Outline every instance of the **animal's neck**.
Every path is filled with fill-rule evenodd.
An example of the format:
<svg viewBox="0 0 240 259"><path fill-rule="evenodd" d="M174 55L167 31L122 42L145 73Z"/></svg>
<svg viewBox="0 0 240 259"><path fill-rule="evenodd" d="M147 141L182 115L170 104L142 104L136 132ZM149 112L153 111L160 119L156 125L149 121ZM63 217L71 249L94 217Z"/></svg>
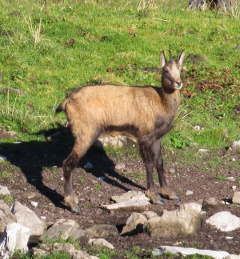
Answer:
<svg viewBox="0 0 240 259"><path fill-rule="evenodd" d="M175 116L176 113L178 109L180 101L180 94L179 90L177 90L167 91L163 90L162 95L162 101L168 114L171 115Z"/></svg>

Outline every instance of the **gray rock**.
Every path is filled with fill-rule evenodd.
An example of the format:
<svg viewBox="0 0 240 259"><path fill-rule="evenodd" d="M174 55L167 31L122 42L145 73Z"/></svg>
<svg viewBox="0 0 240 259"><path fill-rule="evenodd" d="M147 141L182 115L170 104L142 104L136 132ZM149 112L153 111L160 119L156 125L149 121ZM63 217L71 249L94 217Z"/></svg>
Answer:
<svg viewBox="0 0 240 259"><path fill-rule="evenodd" d="M103 248L114 249L114 246L109 242L102 238L99 238L95 239L90 239L88 243L90 245L99 247Z"/></svg>
<svg viewBox="0 0 240 259"><path fill-rule="evenodd" d="M199 9L203 11L207 9L208 7L206 3L206 1L202 0L190 0L188 8L191 9Z"/></svg>
<svg viewBox="0 0 240 259"><path fill-rule="evenodd" d="M122 170L126 167L124 163L118 163L115 165L115 169L120 170Z"/></svg>
<svg viewBox="0 0 240 259"><path fill-rule="evenodd" d="M240 259L240 255L236 255L232 254L230 255L229 255L223 259Z"/></svg>
<svg viewBox="0 0 240 259"><path fill-rule="evenodd" d="M111 199L116 202L119 203L117 202L122 202L130 200L137 200L150 201L150 200L143 192L137 191L129 191L127 192L126 192L119 196L113 196Z"/></svg>
<svg viewBox="0 0 240 259"><path fill-rule="evenodd" d="M183 255L181 256L193 255L197 254L202 255L211 256L216 259L222 259L229 255L229 253L224 251L220 251L204 250L197 249L193 248L189 248L172 246L161 246L160 249L152 251L155 256L158 252L160 256L161 255L167 253L171 253L174 255Z"/></svg>
<svg viewBox="0 0 240 259"><path fill-rule="evenodd" d="M145 211L142 213L147 219L148 220L152 218L157 217L158 217L158 214L156 212L150 211Z"/></svg>
<svg viewBox="0 0 240 259"><path fill-rule="evenodd" d="M64 244L56 243L52 245L50 244L41 244L39 248L33 248L33 253L34 257L38 257L49 255L55 252L59 252L68 254L70 255L72 259L98 259L98 257L92 256L83 251L79 250L78 250L71 244Z"/></svg>
<svg viewBox="0 0 240 259"><path fill-rule="evenodd" d="M89 238L110 238L115 237L119 235L119 233L116 227L117 226L104 224L100 224L98 225L94 225L86 229L85 230Z"/></svg>
<svg viewBox="0 0 240 259"><path fill-rule="evenodd" d="M80 244L86 244L88 241L88 237L85 230L81 229L82 228L79 228L75 229L69 233L69 236L73 238L74 240L78 240Z"/></svg>
<svg viewBox="0 0 240 259"><path fill-rule="evenodd" d="M215 227L219 230L224 232L233 231L240 228L240 218L232 214L228 211L223 211L215 214L206 220L206 223L211 225Z"/></svg>
<svg viewBox="0 0 240 259"><path fill-rule="evenodd" d="M15 131L7 131L2 129L1 131L0 129L0 139L10 139L8 138L18 139L18 136Z"/></svg>
<svg viewBox="0 0 240 259"><path fill-rule="evenodd" d="M194 203L187 203L180 206L179 209L172 211L163 210L163 213L161 217L156 217L152 218L145 223L144 228L151 236L156 237L161 237L176 236L180 234L187 235L195 233L200 227L201 222L202 218L205 213L201 209L201 205Z"/></svg>
<svg viewBox="0 0 240 259"><path fill-rule="evenodd" d="M52 250L55 251L59 251L59 252L71 254L71 253L76 251L76 250L73 244L66 244L58 243L54 243L52 247Z"/></svg>
<svg viewBox="0 0 240 259"><path fill-rule="evenodd" d="M234 141L231 145L229 149L234 153L240 153L240 140L236 141Z"/></svg>
<svg viewBox="0 0 240 259"><path fill-rule="evenodd" d="M200 131L201 129L202 128L198 125L197 125L193 127L193 130Z"/></svg>
<svg viewBox="0 0 240 259"><path fill-rule="evenodd" d="M22 252L20 253L25 253L29 250L27 245L29 240L30 234L30 229L21 225L22 224L15 223L11 223L9 224L8 224L1 239L0 244L0 248L1 254L3 254L7 257L6 253L10 256L16 251L14 250L19 250Z"/></svg>
<svg viewBox="0 0 240 259"><path fill-rule="evenodd" d="M193 191L189 190L187 190L186 193L187 196L193 195Z"/></svg>
<svg viewBox="0 0 240 259"><path fill-rule="evenodd" d="M56 251L64 253L70 254L72 258L79 259L91 259L96 258L98 257L93 257L86 253L86 252L79 250L75 249L74 245L70 244L65 244L55 243L53 246L53 252L57 252Z"/></svg>
<svg viewBox="0 0 240 259"><path fill-rule="evenodd" d="M39 237L43 234L45 225L39 217L31 210L27 207L18 202L19 201L15 202L12 208L12 212L13 214L16 218L17 223L18 223L30 229L30 236L33 237Z"/></svg>
<svg viewBox="0 0 240 259"><path fill-rule="evenodd" d="M176 169L172 168L168 171L173 174L176 173Z"/></svg>
<svg viewBox="0 0 240 259"><path fill-rule="evenodd" d="M28 200L32 200L32 199L36 198L36 193L32 192L31 193L27 193L25 196Z"/></svg>
<svg viewBox="0 0 240 259"><path fill-rule="evenodd" d="M240 192L236 191L235 190L232 201L234 203L240 204Z"/></svg>
<svg viewBox="0 0 240 259"><path fill-rule="evenodd" d="M207 209L216 208L219 206L219 205L215 198L213 197L209 198L208 199L203 201L203 208L207 210Z"/></svg>
<svg viewBox="0 0 240 259"><path fill-rule="evenodd" d="M236 181L236 178L232 176L231 177L227 177L228 180L233 182Z"/></svg>
<svg viewBox="0 0 240 259"><path fill-rule="evenodd" d="M34 258L40 258L44 256L50 255L50 252L47 251L37 247L33 247L32 250Z"/></svg>
<svg viewBox="0 0 240 259"><path fill-rule="evenodd" d="M205 153L210 151L206 149L205 149L199 149L198 152L201 153Z"/></svg>
<svg viewBox="0 0 240 259"><path fill-rule="evenodd" d="M66 240L71 236L77 239L80 238L81 238L82 233L79 225L76 221L68 219L59 219L47 230L45 231L41 237L41 240L45 240L47 238L52 240L56 240L59 238Z"/></svg>
<svg viewBox="0 0 240 259"><path fill-rule="evenodd" d="M72 252L71 255L72 259L99 259L99 257L94 256L90 255L83 251L79 250L75 250L75 252Z"/></svg>
<svg viewBox="0 0 240 259"><path fill-rule="evenodd" d="M34 207L36 208L38 206L38 202L32 201L29 203Z"/></svg>
<svg viewBox="0 0 240 259"><path fill-rule="evenodd" d="M108 210L129 210L142 211L146 210L151 206L150 202L141 200L128 200L126 201L125 201L113 204L106 205L102 205L102 207Z"/></svg>
<svg viewBox="0 0 240 259"><path fill-rule="evenodd" d="M10 195L10 193L7 187L3 186L0 185L0 195L6 196L4 195Z"/></svg>
<svg viewBox="0 0 240 259"><path fill-rule="evenodd" d="M98 139L97 145L98 147L102 146L98 143L100 142L101 143L103 147L110 146L114 147L115 148L119 148L125 146L131 145L132 146L136 144L137 142L136 138L129 136L123 136L121 135L113 136L106 134L102 134Z"/></svg>
<svg viewBox="0 0 240 259"><path fill-rule="evenodd" d="M16 218L15 217L11 212L9 206L2 200L0 200L0 234L2 234L4 232L5 228L7 225L7 224L16 222Z"/></svg>
<svg viewBox="0 0 240 259"><path fill-rule="evenodd" d="M143 225L147 222L147 218L143 215L139 213L135 213L135 212L131 214L131 215L127 220L126 224L123 228L121 234L129 234L134 231L141 232L143 231Z"/></svg>

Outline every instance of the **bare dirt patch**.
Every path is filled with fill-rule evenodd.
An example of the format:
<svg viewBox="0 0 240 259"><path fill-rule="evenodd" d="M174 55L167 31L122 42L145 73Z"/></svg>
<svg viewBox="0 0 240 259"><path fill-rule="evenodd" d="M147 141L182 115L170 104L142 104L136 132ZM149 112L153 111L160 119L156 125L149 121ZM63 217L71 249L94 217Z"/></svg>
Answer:
<svg viewBox="0 0 240 259"><path fill-rule="evenodd" d="M15 199L28 206L39 216L45 216L47 222L53 222L61 218L75 219L84 229L94 224L114 224L120 230L132 212L124 212L120 211L110 212L101 208L101 204L109 204L112 196L121 194L129 190L144 191L146 186L145 171L141 158L132 150L124 152L111 152L107 155L103 150L92 148L80 162L74 173L75 190L79 198L81 210L80 214L71 213L63 201L63 186L62 163L70 151L71 139L57 142L29 142L17 144L0 144L0 154L7 157L8 163L0 163L0 171L1 175L0 184L8 187ZM178 152L164 151L164 158L167 182L181 197L180 201L164 200L164 205L151 205L151 210L161 214L163 209L173 210L183 203L203 201L213 197L218 201L219 205L216 209L206 209L206 219L216 212L227 210L240 218L240 206L232 203L233 191L232 186L236 186L237 190L240 190L239 175L239 166L240 155L228 155L224 149L211 153L207 152L198 156L198 159L184 156L188 150ZM181 236L165 238L153 238L146 233L140 233L130 236L119 237L110 241L118 251L129 247L138 246L142 249L151 250L161 245L178 245L203 249L224 250L230 253L239 254L239 244L240 230L226 233L221 232L209 226L203 220L201 231L191 236ZM221 157L221 162L213 168L209 162L215 157ZM115 170L114 165L122 161L126 166L121 170ZM87 170L83 167L89 161L94 167ZM30 203L31 199L39 203L35 209ZM186 195L186 190L191 190L194 194ZM231 181L229 177L233 177L236 181ZM224 205L222 201L230 202ZM193 149L192 154L198 151ZM217 174L221 176L216 178ZM158 186L157 178L155 180Z"/></svg>

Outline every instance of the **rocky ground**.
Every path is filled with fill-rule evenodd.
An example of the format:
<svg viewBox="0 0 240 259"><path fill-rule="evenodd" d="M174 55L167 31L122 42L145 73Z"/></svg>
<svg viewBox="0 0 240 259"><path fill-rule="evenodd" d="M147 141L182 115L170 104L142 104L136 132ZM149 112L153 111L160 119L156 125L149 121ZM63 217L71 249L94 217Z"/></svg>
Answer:
<svg viewBox="0 0 240 259"><path fill-rule="evenodd" d="M118 152L111 150L106 154L103 150L96 148L91 148L75 170L74 177L75 190L79 198L80 214L73 214L63 201L63 187L62 162L71 149L71 139L52 142L45 142L41 143L35 141L23 143L5 144L0 144L0 154L6 158L7 162L0 163L0 184L8 187L15 200L31 208L36 214L47 222L56 222L59 218L74 219L84 230L94 224L113 224L121 231L127 219L134 211L110 211L103 209L101 205L113 203L110 198L115 195L120 195L129 190L144 191L146 186L145 171L141 159L135 150L129 149L125 152ZM240 218L240 205L231 203L235 190L240 190L240 184L239 165L240 155L228 152L224 149L211 153L205 150L199 151L201 147L192 147L192 158L183 154L188 151L175 152L164 149L164 157L167 181L170 187L176 191L182 198L178 201L164 200L164 205L151 205L150 210L162 215L163 210L176 210L181 204L193 202L206 201L213 197L218 205L211 207L205 207L207 218L219 211L228 211ZM141 256L154 249L164 245L174 245L204 249L219 250L224 250L232 254L239 254L240 250L239 245L240 229L229 232L222 232L209 225L203 219L200 231L195 234L187 236L180 235L161 238L153 237L144 232L121 236L111 239L111 243L119 253L124 249L137 246L141 249ZM210 161L216 157L220 158L217 166L211 167ZM200 152L196 158L196 152ZM157 186L157 178L155 178Z"/></svg>

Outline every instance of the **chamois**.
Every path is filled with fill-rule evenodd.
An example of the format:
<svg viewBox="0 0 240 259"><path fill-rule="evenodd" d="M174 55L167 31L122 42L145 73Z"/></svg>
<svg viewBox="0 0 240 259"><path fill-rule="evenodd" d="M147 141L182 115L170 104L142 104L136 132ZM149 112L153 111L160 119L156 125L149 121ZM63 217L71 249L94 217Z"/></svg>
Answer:
<svg viewBox="0 0 240 259"><path fill-rule="evenodd" d="M160 186L160 194L169 199L179 199L175 192L170 189L167 185L164 174L163 161L161 153L161 141L164 135L171 130L180 100L180 90L183 85L180 77L183 60L185 55L184 50L174 61L170 51L170 60L167 61L163 50L160 55L160 61L162 68L162 87L142 86L138 86L132 87L128 86L106 85L93 85L83 86L72 92L59 106L55 112L65 111L67 118L69 122L71 131L75 139L74 145L68 157L63 161L64 185L64 200L70 207L72 212L80 212L78 205L78 200L73 189L73 184L72 171L91 146L103 132L123 132L135 136L138 140L139 148L147 173L147 185L146 194L154 204L163 204L159 195L154 186L153 173L154 167L158 174Z"/></svg>

